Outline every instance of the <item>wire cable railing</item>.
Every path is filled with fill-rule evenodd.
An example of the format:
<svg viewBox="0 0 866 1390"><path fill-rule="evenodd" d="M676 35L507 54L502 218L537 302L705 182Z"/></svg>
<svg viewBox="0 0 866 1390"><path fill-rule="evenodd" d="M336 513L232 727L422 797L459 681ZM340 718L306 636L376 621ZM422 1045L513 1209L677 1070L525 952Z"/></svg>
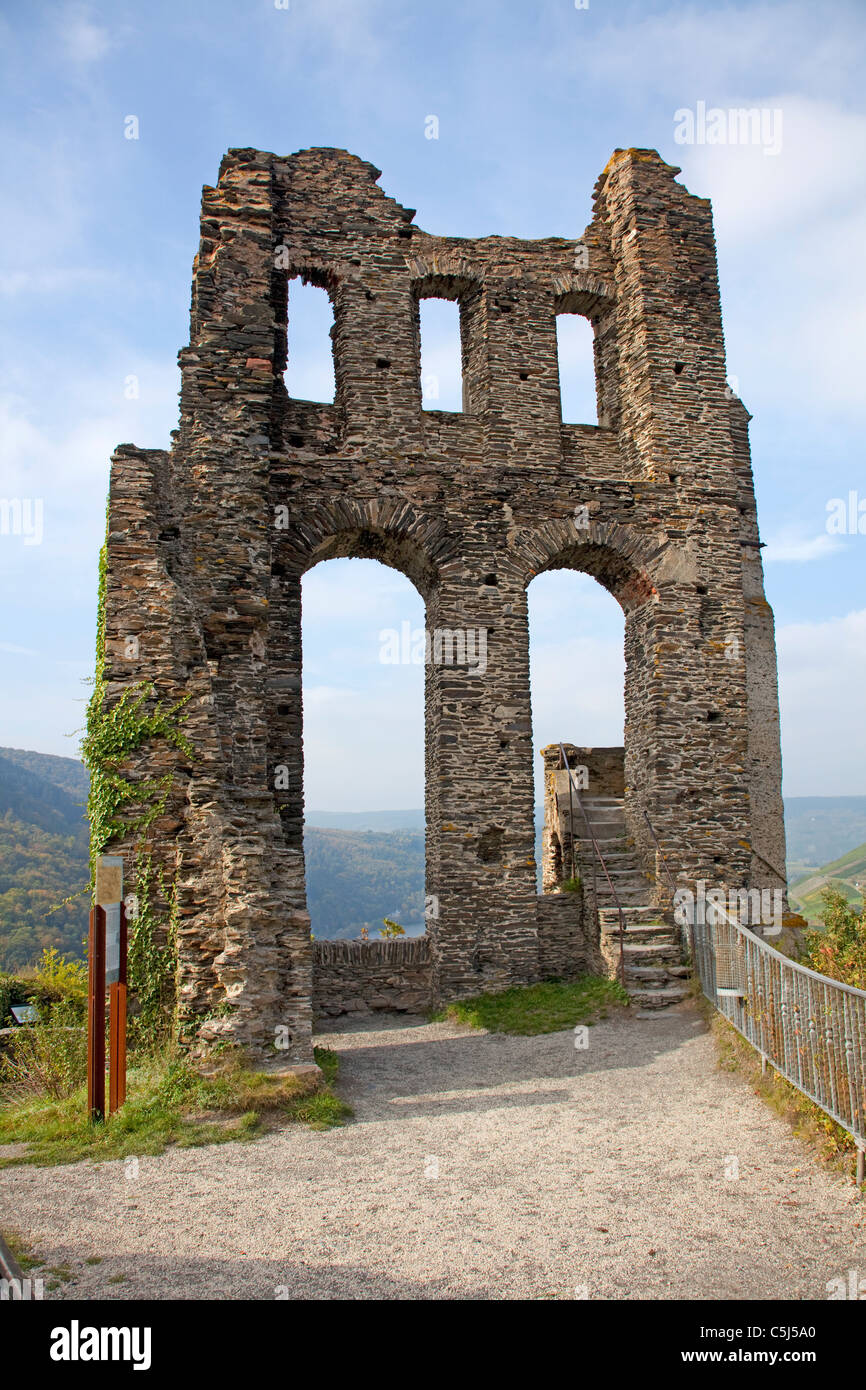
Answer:
<svg viewBox="0 0 866 1390"><path fill-rule="evenodd" d="M706 902L703 912L688 911L686 926L693 965L704 995L761 1056L763 1070L769 1065L821 1108L854 1138L858 1148L857 1183L866 1179L866 991L822 975L782 954L717 902ZM644 815L673 889L673 877L645 809Z"/></svg>
<svg viewBox="0 0 866 1390"><path fill-rule="evenodd" d="M866 1144L866 991L829 978L788 958L738 921L727 910L711 905L704 916L714 915L716 921L690 922L693 960L704 994L775 1070L816 1103L854 1138L858 1146L858 1182L863 1182Z"/></svg>

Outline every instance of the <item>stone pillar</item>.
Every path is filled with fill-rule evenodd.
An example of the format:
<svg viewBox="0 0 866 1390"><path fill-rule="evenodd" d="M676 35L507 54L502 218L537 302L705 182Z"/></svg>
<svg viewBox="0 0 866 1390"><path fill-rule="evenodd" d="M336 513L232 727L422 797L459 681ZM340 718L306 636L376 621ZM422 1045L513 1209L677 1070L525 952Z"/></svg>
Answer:
<svg viewBox="0 0 866 1390"><path fill-rule="evenodd" d="M309 920L298 899L303 867L297 848L285 844L273 796L273 747L270 741L269 636L273 518L269 489L271 430L282 340L275 332L275 239L272 157L244 150L230 152L222 162L218 188L205 190L190 347L179 355L183 372L181 434L184 457L180 534L186 581L200 617L211 684L210 707L218 747L196 764L189 798L190 880L181 886L181 1007L195 1008L189 985L196 941L211 943L214 983L210 1018L200 1029L206 1043L227 1037L258 1055L281 1055L288 1060L308 1061L311 1055ZM287 1028L289 1046L275 1054L276 1028ZM275 679L282 679L279 651Z"/></svg>
<svg viewBox="0 0 866 1390"><path fill-rule="evenodd" d="M537 978L538 942L535 915L536 881L526 599L524 589L500 574L496 585L483 583L491 562L480 555L468 558L465 566L446 576L428 605L427 625L432 634L484 632L486 670L433 661L428 669L427 718L428 844L428 889L438 904L438 917L432 924L435 997L451 998Z"/></svg>
<svg viewBox="0 0 866 1390"><path fill-rule="evenodd" d="M731 432L739 488L738 501L742 555L742 584L745 613L744 650L732 649L726 652L730 661L745 661L748 707L749 752L748 757L752 843L751 886L786 889L786 849L782 784L779 701L773 612L765 596L757 517L748 438L749 413L734 395L729 408Z"/></svg>
<svg viewBox="0 0 866 1390"><path fill-rule="evenodd" d="M617 151L598 184L595 213L606 223L617 288L621 452L640 494L640 478L658 485L663 529L651 596L626 608L626 809L630 830L653 871L656 853L640 812L646 807L671 863L685 876L746 885L750 859L742 844L742 828L749 825L746 668L724 659L730 643L744 640L738 495L725 389L724 352L710 205L674 182L676 172L651 151Z"/></svg>

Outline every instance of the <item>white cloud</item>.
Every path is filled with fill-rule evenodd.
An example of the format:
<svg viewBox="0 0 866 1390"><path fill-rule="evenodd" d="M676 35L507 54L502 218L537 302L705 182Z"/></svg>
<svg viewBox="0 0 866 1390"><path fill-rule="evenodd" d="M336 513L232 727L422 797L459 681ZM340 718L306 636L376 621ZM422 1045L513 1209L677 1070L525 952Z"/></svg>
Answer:
<svg viewBox="0 0 866 1390"><path fill-rule="evenodd" d="M789 624L777 632L785 787L786 795L866 795L866 741L863 726L863 692L866 687L866 608L823 622Z"/></svg>
<svg viewBox="0 0 866 1390"><path fill-rule="evenodd" d="M531 662L533 733L535 751L553 741L568 741L584 746L622 746L624 724L624 647L620 638L580 637L534 647Z"/></svg>
<svg viewBox="0 0 866 1390"><path fill-rule="evenodd" d="M764 564L779 563L806 563L832 555L844 548L844 544L838 536L822 533L816 536L806 536L794 529L788 529L768 542L763 553Z"/></svg>
<svg viewBox="0 0 866 1390"><path fill-rule="evenodd" d="M11 643L0 641L0 652L10 655L16 655L35 656L38 654L34 649L28 648Z"/></svg>
<svg viewBox="0 0 866 1390"><path fill-rule="evenodd" d="M866 186L859 171L866 146L866 117L848 112L835 103L782 92L772 92L760 97L748 97L734 104L782 112L782 148L778 155L768 156L760 145L708 145L680 147L678 161L683 167L683 180L692 192L712 197L716 235L731 248L738 245L766 250L768 238L778 250L775 238L784 233L786 242L802 253L802 270L811 276L827 268L819 230L844 224L854 215L862 219Z"/></svg>
<svg viewBox="0 0 866 1390"><path fill-rule="evenodd" d="M736 146L681 147L679 159L689 191L711 197L718 246L730 370L738 376L741 396L748 407L757 388L764 403L773 397L780 404L796 399L799 413L831 407L862 409L860 347L866 334L866 268L858 251L866 239L866 118L830 101L771 92L747 101L783 111L783 149L777 157L766 157L760 147Z"/></svg>
<svg viewBox="0 0 866 1390"><path fill-rule="evenodd" d="M66 57L76 64L88 64L97 61L106 55L111 46L111 38L107 29L92 20L90 7L79 5L67 7L61 17L59 34L61 46Z"/></svg>
<svg viewBox="0 0 866 1390"><path fill-rule="evenodd" d="M372 689L308 686L304 687L305 804L322 809L348 809L371 810L421 807L424 802L424 717L421 691L414 700L399 686Z"/></svg>
<svg viewBox="0 0 866 1390"><path fill-rule="evenodd" d="M23 294L46 294L57 295L75 293L82 289L98 287L122 286L121 277L113 273L85 267L70 267L65 268L21 270L0 273L0 293L11 297Z"/></svg>
<svg viewBox="0 0 866 1390"><path fill-rule="evenodd" d="M374 625L385 626L400 619L423 622L423 602L411 582L399 572L377 561L356 559L339 559L320 563L304 575L302 582L302 600L305 631L309 631L309 624L365 620Z"/></svg>

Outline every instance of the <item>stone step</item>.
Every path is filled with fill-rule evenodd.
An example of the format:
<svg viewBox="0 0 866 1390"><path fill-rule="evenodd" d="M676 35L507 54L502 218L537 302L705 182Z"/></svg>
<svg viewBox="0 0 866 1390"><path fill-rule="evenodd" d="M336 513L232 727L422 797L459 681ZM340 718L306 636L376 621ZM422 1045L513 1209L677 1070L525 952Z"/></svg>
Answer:
<svg viewBox="0 0 866 1390"><path fill-rule="evenodd" d="M631 866L638 862L635 858L634 849L610 849L609 852L601 851L605 857L605 862L608 863L615 859L627 859Z"/></svg>
<svg viewBox="0 0 866 1390"><path fill-rule="evenodd" d="M626 981L633 980L644 982L649 985L674 983L678 980L687 978L689 974L689 968L685 966L663 965L634 965L627 962L625 970Z"/></svg>
<svg viewBox="0 0 866 1390"><path fill-rule="evenodd" d="M627 924L637 922L654 924L659 922L658 909L650 906L629 905L622 908L623 915ZM603 930L618 926L619 915L615 907L600 907L598 916ZM670 924L665 924L670 930Z"/></svg>
<svg viewBox="0 0 866 1390"><path fill-rule="evenodd" d="M651 947L656 946L668 949L671 953L670 957L666 956L655 957L637 958L626 953L626 960L632 960L636 963L649 965L657 961L664 964L665 968L672 968L677 967L682 957L680 948L677 942L663 938L655 937L646 941L634 941L631 933L626 932L623 937L623 946ZM610 932L605 939L614 950L618 941L618 935Z"/></svg>
<svg viewBox="0 0 866 1390"><path fill-rule="evenodd" d="M626 989L631 981L640 986L650 987L663 986L672 983L673 979L666 968L662 966L643 966L627 965L625 971Z"/></svg>
<svg viewBox="0 0 866 1390"><path fill-rule="evenodd" d="M626 961L637 964L650 964L656 961L669 961L673 964L680 964L680 949L677 943L673 942L667 943L633 943L625 940L623 948Z"/></svg>
<svg viewBox="0 0 866 1390"><path fill-rule="evenodd" d="M635 853L633 843L624 835L599 836L595 835L595 842L602 854L606 857L608 853L626 852ZM594 850L592 839L586 834L576 833L574 837L575 845L587 853L592 854Z"/></svg>
<svg viewBox="0 0 866 1390"><path fill-rule="evenodd" d="M617 872L639 878L645 883L650 881L633 851L627 846L609 853L602 850L604 861L610 872L615 868ZM594 856L599 871L603 875L604 871L596 856Z"/></svg>
<svg viewBox="0 0 866 1390"><path fill-rule="evenodd" d="M617 913L617 907L622 908L623 912L630 911L642 907L646 895L641 893L618 893L616 899L609 893L602 893L599 889L598 898L598 905L600 911Z"/></svg>
<svg viewBox="0 0 866 1390"><path fill-rule="evenodd" d="M678 938L667 923L649 923L627 924L624 933L624 937L627 942L641 943L645 942L661 944L679 944ZM604 935L618 936L618 924L605 929Z"/></svg>
<svg viewBox="0 0 866 1390"><path fill-rule="evenodd" d="M628 992L633 1003L644 1009L663 1009L671 1005L677 1004L688 998L690 993L689 987L685 985L671 985L656 990L643 988L630 990Z"/></svg>

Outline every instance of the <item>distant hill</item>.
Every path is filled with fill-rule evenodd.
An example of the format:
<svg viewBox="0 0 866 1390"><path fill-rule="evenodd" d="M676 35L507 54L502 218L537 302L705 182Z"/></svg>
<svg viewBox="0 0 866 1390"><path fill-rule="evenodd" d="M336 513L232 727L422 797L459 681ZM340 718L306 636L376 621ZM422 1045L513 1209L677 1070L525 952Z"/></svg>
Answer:
<svg viewBox="0 0 866 1390"><path fill-rule="evenodd" d="M56 906L88 885L88 827L84 812L89 778L85 768L77 760L4 748L0 750L0 969L16 970L36 960L44 947L54 946L64 954L81 957L88 927L89 903L87 893L62 907Z"/></svg>
<svg viewBox="0 0 866 1390"><path fill-rule="evenodd" d="M52 833L68 836L86 832L85 808L89 782L86 769L75 760L0 748L0 816L8 814L15 820L26 823Z"/></svg>
<svg viewBox="0 0 866 1390"><path fill-rule="evenodd" d="M306 813L305 820L308 827L324 828L357 831L373 831L386 832L406 830L425 830L425 811L421 809L361 812L343 812L311 810Z"/></svg>
<svg viewBox="0 0 866 1390"><path fill-rule="evenodd" d="M425 836L423 829L385 832L359 832L307 826L304 835L308 903L314 936L323 939L350 939L359 936L364 925L374 937L386 916L413 930L408 935L423 935L424 923Z"/></svg>
<svg viewBox="0 0 866 1390"><path fill-rule="evenodd" d="M835 889L850 903L858 908L862 907L866 890L866 842L840 858L830 862L815 871L808 872L798 881L792 877L789 889L789 900L793 909L814 923L818 922L823 908L822 895L829 888Z"/></svg>
<svg viewBox="0 0 866 1390"><path fill-rule="evenodd" d="M788 865L822 866L862 844L866 839L866 796L845 797L785 797L785 816Z"/></svg>
<svg viewBox="0 0 866 1390"><path fill-rule="evenodd" d="M78 760L0 747L0 969L17 969L37 958L44 946L55 946L66 954L80 956L87 931L88 895L52 913L50 909L87 885L87 826L84 814L89 774ZM356 938L364 925L373 936L386 915L416 934L424 928L424 812L421 808L367 812L308 811L305 832L308 896L314 934L321 939ZM787 798L785 804L790 879L806 906L798 908L810 917L820 908L820 890L827 879L848 896L857 894L856 884L866 872L866 797ZM541 808L536 808L536 857L540 860Z"/></svg>
<svg viewBox="0 0 866 1390"><path fill-rule="evenodd" d="M0 747L0 757L44 780L68 793L78 804L86 801L89 788L89 775L85 766L78 759L11 748Z"/></svg>

